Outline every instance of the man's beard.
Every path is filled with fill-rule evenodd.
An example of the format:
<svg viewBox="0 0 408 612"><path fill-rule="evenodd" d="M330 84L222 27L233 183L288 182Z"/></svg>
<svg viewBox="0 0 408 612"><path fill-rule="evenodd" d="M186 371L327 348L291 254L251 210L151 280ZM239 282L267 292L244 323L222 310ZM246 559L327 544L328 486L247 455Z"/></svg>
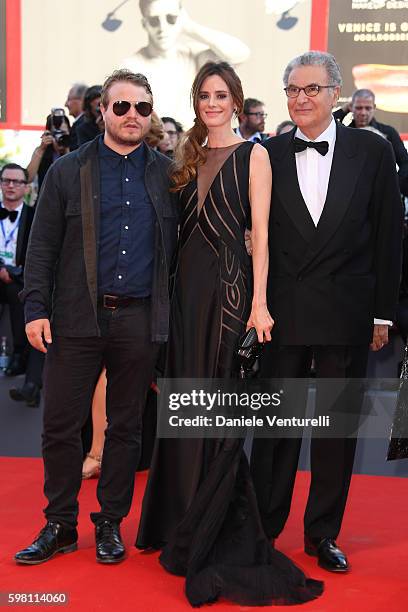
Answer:
<svg viewBox="0 0 408 612"><path fill-rule="evenodd" d="M105 124L105 130L109 136L116 144L124 146L136 146L140 144L145 138L145 134L141 131L137 134L130 134L126 137L122 137L118 132L118 131L110 129L109 125Z"/></svg>

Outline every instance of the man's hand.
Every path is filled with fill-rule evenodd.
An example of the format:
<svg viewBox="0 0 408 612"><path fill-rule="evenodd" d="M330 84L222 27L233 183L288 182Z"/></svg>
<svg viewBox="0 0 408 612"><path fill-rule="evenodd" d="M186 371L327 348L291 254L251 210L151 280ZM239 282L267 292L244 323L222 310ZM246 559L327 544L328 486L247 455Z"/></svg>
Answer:
<svg viewBox="0 0 408 612"><path fill-rule="evenodd" d="M52 338L50 326L50 323L48 319L38 319L26 324L25 328L27 337L31 345L34 348L44 353L47 353L47 349L44 343L44 341L48 344L52 344Z"/></svg>
<svg viewBox="0 0 408 612"><path fill-rule="evenodd" d="M12 283L12 279L9 274L7 270L5 268L1 268L0 271L0 281L6 284L8 284Z"/></svg>
<svg viewBox="0 0 408 612"><path fill-rule="evenodd" d="M384 345L388 344L388 325L380 324L374 324L373 339L370 345L370 349L373 351L377 351L381 349Z"/></svg>
<svg viewBox="0 0 408 612"><path fill-rule="evenodd" d="M43 150L41 151L45 151L49 145L54 144L55 140L52 135L50 131L45 131L41 136L41 143L39 147Z"/></svg>

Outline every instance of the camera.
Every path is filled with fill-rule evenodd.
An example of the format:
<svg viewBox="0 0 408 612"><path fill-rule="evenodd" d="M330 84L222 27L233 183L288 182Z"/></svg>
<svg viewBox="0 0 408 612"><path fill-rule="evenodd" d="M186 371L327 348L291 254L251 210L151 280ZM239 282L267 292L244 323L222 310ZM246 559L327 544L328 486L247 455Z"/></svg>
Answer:
<svg viewBox="0 0 408 612"><path fill-rule="evenodd" d="M69 126L69 121L66 116L63 108L51 108L51 120L50 131L55 140L58 146L69 147L70 143L70 138L69 134L60 129L64 121Z"/></svg>

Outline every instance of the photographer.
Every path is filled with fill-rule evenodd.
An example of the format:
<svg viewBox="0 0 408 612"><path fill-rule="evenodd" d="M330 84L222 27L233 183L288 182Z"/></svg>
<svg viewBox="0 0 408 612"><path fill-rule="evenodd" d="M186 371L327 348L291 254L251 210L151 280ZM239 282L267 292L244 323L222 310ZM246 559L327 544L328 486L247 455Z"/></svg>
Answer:
<svg viewBox="0 0 408 612"><path fill-rule="evenodd" d="M79 146L93 139L97 136L104 132L104 125L102 116L100 111L101 85L95 85L88 88L85 94L83 104L84 118L80 125L79 124L76 130L77 140Z"/></svg>
<svg viewBox="0 0 408 612"><path fill-rule="evenodd" d="M70 130L70 126L69 121L62 108L53 108L46 121L46 129L41 138L41 143L34 151L31 159L27 167L29 182L33 181L34 177L38 174L38 188L39 190L49 168L56 159L69 152Z"/></svg>

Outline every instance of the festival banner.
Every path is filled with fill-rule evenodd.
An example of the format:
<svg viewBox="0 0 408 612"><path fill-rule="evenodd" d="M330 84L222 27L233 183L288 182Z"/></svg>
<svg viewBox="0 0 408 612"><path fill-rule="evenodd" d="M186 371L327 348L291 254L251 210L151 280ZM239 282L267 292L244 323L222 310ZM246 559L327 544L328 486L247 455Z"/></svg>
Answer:
<svg viewBox="0 0 408 612"><path fill-rule="evenodd" d="M356 89L371 89L375 94L377 108L376 120L391 125L402 133L408 133L408 0L347 0L335 1L331 0L329 8L328 49L338 60L341 66L343 78L342 98L345 102Z"/></svg>

